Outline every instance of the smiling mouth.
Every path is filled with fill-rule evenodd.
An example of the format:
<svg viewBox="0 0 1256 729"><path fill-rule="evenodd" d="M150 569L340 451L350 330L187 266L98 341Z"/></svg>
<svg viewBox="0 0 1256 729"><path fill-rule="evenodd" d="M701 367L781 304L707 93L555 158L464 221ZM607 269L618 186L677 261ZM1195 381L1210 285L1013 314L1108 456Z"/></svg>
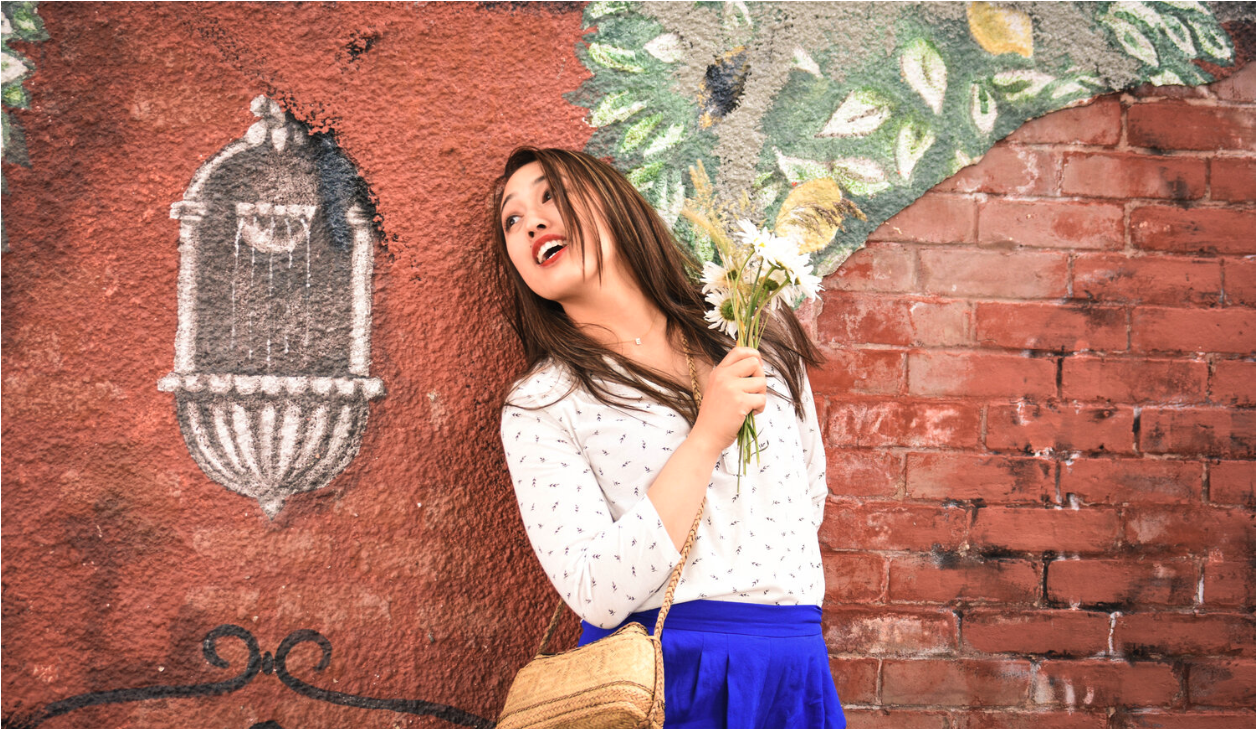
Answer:
<svg viewBox="0 0 1256 729"><path fill-rule="evenodd" d="M556 237L551 239L543 241L534 251L534 257L538 265L545 265L566 248L567 242L562 238Z"/></svg>

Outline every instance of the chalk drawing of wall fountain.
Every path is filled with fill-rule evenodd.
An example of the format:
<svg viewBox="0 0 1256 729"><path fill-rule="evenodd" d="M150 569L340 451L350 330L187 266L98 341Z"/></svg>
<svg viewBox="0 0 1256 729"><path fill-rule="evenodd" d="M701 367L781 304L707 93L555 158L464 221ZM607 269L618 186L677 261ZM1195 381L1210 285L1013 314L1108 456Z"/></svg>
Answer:
<svg viewBox="0 0 1256 729"><path fill-rule="evenodd" d="M346 468L358 452L368 419L368 402L385 394L382 381L370 376L371 301L374 239L370 201L355 168L328 135L312 135L272 100L259 95L250 106L258 121L197 171L182 200L171 205L171 217L180 220L178 311L174 369L157 384L160 391L174 393L181 431L193 459L209 478L232 490L257 500L265 514L274 519L290 495L324 487Z"/></svg>

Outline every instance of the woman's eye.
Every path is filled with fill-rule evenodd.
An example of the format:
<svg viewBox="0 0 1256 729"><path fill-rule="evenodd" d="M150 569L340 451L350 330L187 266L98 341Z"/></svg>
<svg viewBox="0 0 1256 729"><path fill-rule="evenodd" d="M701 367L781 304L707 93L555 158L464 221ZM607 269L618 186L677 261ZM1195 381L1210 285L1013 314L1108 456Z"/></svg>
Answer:
<svg viewBox="0 0 1256 729"><path fill-rule="evenodd" d="M505 231L509 231L517 220L518 216L511 215L507 217L504 222L503 226Z"/></svg>
<svg viewBox="0 0 1256 729"><path fill-rule="evenodd" d="M543 194L543 202L546 202L552 199L552 195L550 191L546 190Z"/></svg>

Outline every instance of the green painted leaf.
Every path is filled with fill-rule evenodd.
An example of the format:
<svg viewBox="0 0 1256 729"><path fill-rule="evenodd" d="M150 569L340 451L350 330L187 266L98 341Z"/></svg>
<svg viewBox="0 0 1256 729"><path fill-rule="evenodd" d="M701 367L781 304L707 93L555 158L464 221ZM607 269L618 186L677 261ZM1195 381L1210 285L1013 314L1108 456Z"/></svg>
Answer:
<svg viewBox="0 0 1256 729"><path fill-rule="evenodd" d="M1165 69L1149 77L1149 82L1156 86L1177 85L1181 85L1184 83L1180 76L1171 70Z"/></svg>
<svg viewBox="0 0 1256 729"><path fill-rule="evenodd" d="M998 109L995 99L988 89L982 84L973 84L970 88L970 114L975 126L984 134L989 134L993 131L998 115Z"/></svg>
<svg viewBox="0 0 1256 729"><path fill-rule="evenodd" d="M1197 50L1189 28L1180 20L1172 14L1166 14L1162 16L1164 33L1175 46L1187 56L1192 58L1196 56Z"/></svg>
<svg viewBox="0 0 1256 729"><path fill-rule="evenodd" d="M640 145L645 139L664 118L664 114L653 114L632 125L625 134L619 149L621 154L626 153Z"/></svg>
<svg viewBox="0 0 1256 729"><path fill-rule="evenodd" d="M664 173L656 186L657 195L654 204L657 211L670 228L674 226L679 218L685 199L685 191L682 176L679 170L671 170Z"/></svg>
<svg viewBox="0 0 1256 729"><path fill-rule="evenodd" d="M845 189L849 190L853 194L863 196L873 196L891 187L888 176L882 167L876 161L866 158L843 158L832 161L832 177Z"/></svg>
<svg viewBox="0 0 1256 729"><path fill-rule="evenodd" d="M1169 7L1212 17L1212 13L1202 2L1174 0L1167 0L1161 4Z"/></svg>
<svg viewBox="0 0 1256 729"><path fill-rule="evenodd" d="M5 106L18 108L29 109L29 96L18 81L13 83L4 85L0 95Z"/></svg>
<svg viewBox="0 0 1256 729"><path fill-rule="evenodd" d="M1038 95L1047 85L1056 80L1053 76L1034 70L1013 70L999 73L992 77L991 82L1009 101L1018 102L1030 99Z"/></svg>
<svg viewBox="0 0 1256 729"><path fill-rule="evenodd" d="M1153 44L1139 28L1125 19L1109 14L1098 19L1111 30L1126 53L1153 68L1159 65L1158 55Z"/></svg>
<svg viewBox="0 0 1256 729"><path fill-rule="evenodd" d="M864 89L851 92L835 111L822 130L814 136L819 137L859 137L868 135L881 126L891 116L891 107L888 101L875 90Z"/></svg>
<svg viewBox="0 0 1256 729"><path fill-rule="evenodd" d="M668 149L681 141L684 137L684 126L680 124L673 124L655 138L642 153L647 157L656 155Z"/></svg>
<svg viewBox="0 0 1256 729"><path fill-rule="evenodd" d="M898 173L904 180L909 179L916 165L937 139L935 132L926 125L907 122L900 129L896 140L895 151Z"/></svg>
<svg viewBox="0 0 1256 729"><path fill-rule="evenodd" d="M674 63L682 60L684 56L679 37L673 33L662 34L645 44L644 49L654 57L665 63Z"/></svg>
<svg viewBox="0 0 1256 729"><path fill-rule="evenodd" d="M640 192L644 192L652 186L665 165L665 161L659 160L631 170L626 176L630 183Z"/></svg>
<svg viewBox="0 0 1256 729"><path fill-rule="evenodd" d="M1142 2L1123 2L1114 2L1109 9L1109 13L1116 15L1123 15L1128 20L1135 20L1141 22L1150 29L1157 29L1162 28L1163 24L1161 16L1157 11Z"/></svg>
<svg viewBox="0 0 1256 729"><path fill-rule="evenodd" d="M1233 54L1233 47L1228 36L1212 16L1208 15L1204 17L1190 17L1189 22L1198 39L1200 50L1207 56L1219 61L1231 61Z"/></svg>
<svg viewBox="0 0 1256 729"><path fill-rule="evenodd" d="M947 69L944 61L934 45L924 38L917 38L906 46L900 58L901 73L908 85L922 97L935 114L941 113L947 86Z"/></svg>
<svg viewBox="0 0 1256 729"><path fill-rule="evenodd" d="M586 9L584 16L586 20L594 20L609 15L615 14L624 11L634 4L623 0L618 0L606 1L604 0L590 3Z"/></svg>
<svg viewBox="0 0 1256 729"><path fill-rule="evenodd" d="M28 41L40 41L48 38L41 18L37 15L34 2L15 3L11 13L14 32L21 38Z"/></svg>
<svg viewBox="0 0 1256 729"><path fill-rule="evenodd" d="M631 101L628 90L606 95L591 114L590 124L595 127L600 127L626 120L646 107L645 101Z"/></svg>
<svg viewBox="0 0 1256 729"><path fill-rule="evenodd" d="M755 202L759 210L765 210L775 203L781 192L781 186L778 182L761 187L754 192Z"/></svg>
<svg viewBox="0 0 1256 729"><path fill-rule="evenodd" d="M588 48L589 57L599 64L607 68L633 73L642 73L645 69L636 63L636 55L634 51L599 43L591 43Z"/></svg>
<svg viewBox="0 0 1256 729"><path fill-rule="evenodd" d="M790 184L798 184L813 179L829 177L829 168L823 163L813 160L786 156L778 149L774 148L777 164Z"/></svg>

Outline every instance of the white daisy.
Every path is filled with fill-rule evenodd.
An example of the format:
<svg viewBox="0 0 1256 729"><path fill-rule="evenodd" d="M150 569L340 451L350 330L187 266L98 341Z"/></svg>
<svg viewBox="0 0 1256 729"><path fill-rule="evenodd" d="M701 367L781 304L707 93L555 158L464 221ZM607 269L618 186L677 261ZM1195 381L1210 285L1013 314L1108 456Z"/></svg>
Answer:
<svg viewBox="0 0 1256 729"><path fill-rule="evenodd" d="M707 293L706 300L712 307L706 312L705 317L712 329L722 330L733 339L737 338L738 325L734 317L732 298L726 289L717 289Z"/></svg>

